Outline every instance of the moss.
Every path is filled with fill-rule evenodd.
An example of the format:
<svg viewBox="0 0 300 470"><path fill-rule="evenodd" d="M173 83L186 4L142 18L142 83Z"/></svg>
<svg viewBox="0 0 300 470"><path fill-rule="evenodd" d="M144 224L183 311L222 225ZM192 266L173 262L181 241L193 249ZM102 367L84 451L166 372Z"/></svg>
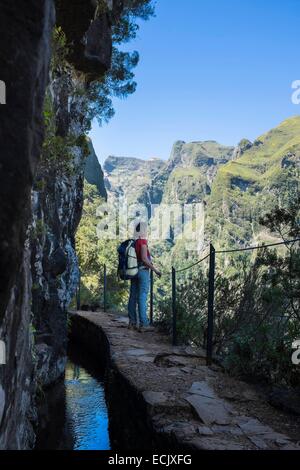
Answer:
<svg viewBox="0 0 300 470"><path fill-rule="evenodd" d="M49 92L49 90L45 97L44 108L45 138L43 143L41 165L45 167L59 170L67 174L73 174L74 168L73 162L74 154L74 147L81 147L84 156L88 156L88 145L85 135L76 136L72 134L63 137L57 134L56 119L56 115L53 102Z"/></svg>
<svg viewBox="0 0 300 470"><path fill-rule="evenodd" d="M57 26L53 29L52 40L52 47L51 70L61 70L68 67L67 58L69 53L69 49L67 45L67 40L64 32L61 27Z"/></svg>
<svg viewBox="0 0 300 470"><path fill-rule="evenodd" d="M107 0L97 0L97 5L95 13L95 18L103 15L108 13L109 11L108 5L106 1Z"/></svg>
<svg viewBox="0 0 300 470"><path fill-rule="evenodd" d="M34 184L33 189L40 192L44 191L45 189L46 184L45 179L41 178L41 179L35 181Z"/></svg>
<svg viewBox="0 0 300 470"><path fill-rule="evenodd" d="M44 236L46 232L46 226L43 219L39 219L35 221L35 226L32 227L30 235L32 240L34 240L40 238Z"/></svg>
<svg viewBox="0 0 300 470"><path fill-rule="evenodd" d="M77 146L81 148L83 153L83 155L86 159L88 157L90 153L89 142L87 137L85 134L81 134L81 135L77 137L76 142L75 142Z"/></svg>

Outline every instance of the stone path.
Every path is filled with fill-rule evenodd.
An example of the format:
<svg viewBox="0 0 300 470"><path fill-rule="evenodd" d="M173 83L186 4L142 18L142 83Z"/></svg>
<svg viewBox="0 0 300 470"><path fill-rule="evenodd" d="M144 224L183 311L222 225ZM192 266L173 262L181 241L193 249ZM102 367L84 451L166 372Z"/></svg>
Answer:
<svg viewBox="0 0 300 470"><path fill-rule="evenodd" d="M230 378L216 365L206 366L204 352L187 347L172 347L168 338L156 332L141 333L127 329L127 318L103 312L76 312L81 316L100 327L109 341L112 361L118 369L141 393L147 405L148 413L157 432L169 433L180 442L188 444L194 449L221 450L253 450L258 449L299 450L300 446L295 438L293 423L285 415L271 407L249 384Z"/></svg>

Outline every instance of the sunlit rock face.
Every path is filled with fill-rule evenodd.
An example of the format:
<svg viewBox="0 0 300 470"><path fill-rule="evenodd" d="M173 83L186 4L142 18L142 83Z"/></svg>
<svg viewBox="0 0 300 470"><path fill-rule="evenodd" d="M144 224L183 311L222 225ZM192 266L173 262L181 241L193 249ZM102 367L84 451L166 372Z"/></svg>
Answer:
<svg viewBox="0 0 300 470"><path fill-rule="evenodd" d="M191 203L202 202L210 192L212 183L220 166L233 159L235 147L222 145L215 141L200 141L187 143L183 141L176 141L173 146L170 157L161 173L158 174L153 183L153 187L157 189L157 197L165 203Z"/></svg>
<svg viewBox="0 0 300 470"><path fill-rule="evenodd" d="M109 202L115 203L124 199L130 205L135 204L139 204L149 208L151 203L152 181L164 166L164 161L157 158L153 158L149 160L144 160L137 158L131 158L110 156L106 160L103 166L105 182Z"/></svg>
<svg viewBox="0 0 300 470"><path fill-rule="evenodd" d="M0 61L1 79L5 81L7 88L7 104L0 107L1 118L0 133L1 148L0 159L0 339L6 342L6 365L0 365L0 449L21 449L31 447L34 443L34 434L32 424L35 420L34 408L32 399L35 387L31 331L31 292L30 251L28 243L24 244L28 222L30 218L30 191L33 177L40 154L43 135L42 113L45 90L48 82L51 31L54 23L54 8L52 0L32 0L22 3L3 0L0 6L0 32L1 38Z"/></svg>
<svg viewBox="0 0 300 470"><path fill-rule="evenodd" d="M300 125L300 117L296 116L285 120L277 126L256 139L253 143L246 139L241 140L234 153L234 159L219 168L211 188L211 196L207 199L206 224L206 235L212 240L216 240L220 248L244 246L245 242L249 244L257 244L273 240L272 236L260 223L260 219L272 211L276 206L285 207L290 198L294 198L299 185Z"/></svg>
<svg viewBox="0 0 300 470"><path fill-rule="evenodd" d="M79 271L75 248L75 233L80 220L82 210L84 165L86 154L86 147L75 143L84 135L84 121L81 110L82 98L77 96L75 91L80 85L69 70L59 76L54 78L50 85L53 110L59 135L65 138L72 136L73 145L62 149L62 153L58 152L55 159L48 158L47 151L43 156L38 168L32 195L32 208L33 216L31 228L32 276L33 287L32 292L32 300L33 322L35 329L36 352L37 362L36 375L40 386L50 385L64 373L66 358L67 334L67 319L66 310L74 296L79 279Z"/></svg>
<svg viewBox="0 0 300 470"><path fill-rule="evenodd" d="M147 208L152 204L158 204L162 202L167 204L176 203L187 203L203 201L210 192L210 187L219 167L232 159L235 151L234 147L221 145L214 141L203 141L187 143L183 141L176 141L173 146L170 157L166 162L156 158L148 160L111 156L107 158L104 164L105 185L108 193L108 202L113 202L119 198L125 197L130 204L144 204Z"/></svg>
<svg viewBox="0 0 300 470"><path fill-rule="evenodd" d="M32 269L33 283L32 298L33 322L35 327L36 353L38 364L36 372L38 380L41 385L49 385L64 373L66 357L67 326L66 310L75 292L79 276L78 266L74 246L74 237L76 228L80 218L82 202L82 176L57 175L50 169L44 174L45 188L43 192L33 191L34 202L33 229L40 224L41 229L32 242ZM74 171L77 169L74 161Z"/></svg>

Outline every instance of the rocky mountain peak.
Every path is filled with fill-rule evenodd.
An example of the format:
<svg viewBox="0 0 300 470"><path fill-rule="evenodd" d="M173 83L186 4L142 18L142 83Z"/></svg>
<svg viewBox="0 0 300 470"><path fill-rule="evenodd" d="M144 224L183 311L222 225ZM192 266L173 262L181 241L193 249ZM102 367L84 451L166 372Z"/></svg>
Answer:
<svg viewBox="0 0 300 470"><path fill-rule="evenodd" d="M235 147L222 145L214 140L187 142L178 139L173 145L170 156L166 162L158 158L153 158L146 160L135 158L109 156L106 160L103 167L105 175L105 184L109 200L114 200L118 197L125 196L129 202L145 203L148 207L151 204L159 204L162 200L166 202L187 201L193 202L202 201L210 191L210 187L219 166L234 158Z"/></svg>
<svg viewBox="0 0 300 470"><path fill-rule="evenodd" d="M144 160L139 158L113 156L109 156L105 161L103 166L105 181L105 185L109 200L114 200L121 196L125 196L128 202L134 202L150 204L150 197L149 193L153 180L165 165L164 161L158 158L152 158L148 160Z"/></svg>
<svg viewBox="0 0 300 470"><path fill-rule="evenodd" d="M234 152L234 146L225 146L213 140L208 140L206 141L195 141L188 143L181 141L176 141L173 146L171 155L168 161L168 165L169 169L173 169L176 166L182 166L186 167L201 166L206 164L211 165L215 162L223 161L225 162L233 158Z"/></svg>
<svg viewBox="0 0 300 470"><path fill-rule="evenodd" d="M254 145L251 141L245 138L243 138L238 144L234 151L233 158L234 159L236 159L240 157L248 150Z"/></svg>

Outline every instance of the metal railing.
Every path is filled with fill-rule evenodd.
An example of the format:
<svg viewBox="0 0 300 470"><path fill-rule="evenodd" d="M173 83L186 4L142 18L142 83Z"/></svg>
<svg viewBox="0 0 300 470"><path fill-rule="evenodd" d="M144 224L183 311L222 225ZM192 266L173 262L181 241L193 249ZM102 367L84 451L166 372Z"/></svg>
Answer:
<svg viewBox="0 0 300 470"><path fill-rule="evenodd" d="M177 287L177 274L187 271L209 259L208 278L207 311L207 330L206 353L206 361L208 366L212 363L213 353L214 321L215 278L216 266L216 255L247 251L264 249L282 245L288 245L294 243L299 242L300 238L274 243L235 249L219 250L215 250L214 245L210 243L209 252L207 255L196 262L188 266L181 269L176 269L173 266L171 271L163 274L163 276L171 276L171 293L172 299L171 303L172 307L172 343L175 347L177 344L177 301L176 297ZM150 297L149 301L150 317L150 323L153 324L154 312L154 278L152 270L150 276ZM103 270L103 310L107 312L107 294L108 290L107 277L107 267L104 263ZM77 293L77 309L80 310L80 281Z"/></svg>

